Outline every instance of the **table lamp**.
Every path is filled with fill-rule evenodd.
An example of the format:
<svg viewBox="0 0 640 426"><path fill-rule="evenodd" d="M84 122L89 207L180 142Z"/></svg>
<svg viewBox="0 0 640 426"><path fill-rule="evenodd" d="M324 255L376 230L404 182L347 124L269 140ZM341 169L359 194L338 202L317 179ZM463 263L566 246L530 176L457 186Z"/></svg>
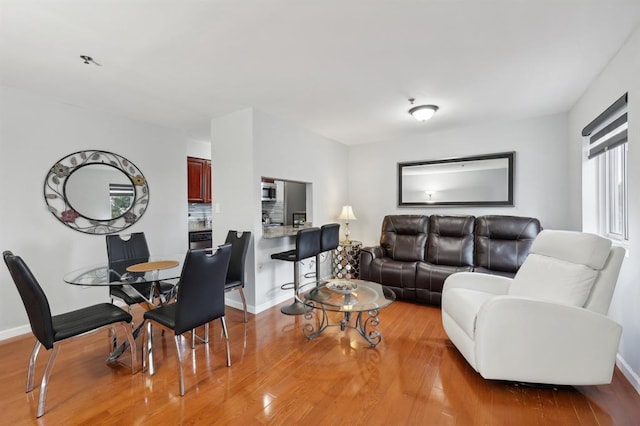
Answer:
<svg viewBox="0 0 640 426"><path fill-rule="evenodd" d="M352 206L348 205L342 206L342 210L338 218L340 220L345 220L345 242L348 243L350 242L349 237L350 233L349 228L349 224L350 220L357 220L357 219L353 211Z"/></svg>

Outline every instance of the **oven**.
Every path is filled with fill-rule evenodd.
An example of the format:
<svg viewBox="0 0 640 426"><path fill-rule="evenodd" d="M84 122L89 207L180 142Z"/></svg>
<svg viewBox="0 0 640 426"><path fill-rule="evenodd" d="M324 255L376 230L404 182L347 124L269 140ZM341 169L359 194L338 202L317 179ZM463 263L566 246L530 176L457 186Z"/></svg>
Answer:
<svg viewBox="0 0 640 426"><path fill-rule="evenodd" d="M197 249L212 248L212 231L196 231L189 233L189 250Z"/></svg>

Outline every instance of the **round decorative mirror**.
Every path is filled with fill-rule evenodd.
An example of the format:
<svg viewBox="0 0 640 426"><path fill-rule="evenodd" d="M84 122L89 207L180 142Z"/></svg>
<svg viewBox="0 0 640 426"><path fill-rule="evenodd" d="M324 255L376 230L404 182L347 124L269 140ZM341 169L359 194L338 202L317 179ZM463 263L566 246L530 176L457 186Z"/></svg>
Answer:
<svg viewBox="0 0 640 426"><path fill-rule="evenodd" d="M107 234L119 232L134 224L145 212L149 199L149 190L146 180L138 168L128 160L116 154L104 151L92 150L73 153L57 161L47 174L44 186L44 196L50 212L64 224L80 232L95 234Z"/></svg>

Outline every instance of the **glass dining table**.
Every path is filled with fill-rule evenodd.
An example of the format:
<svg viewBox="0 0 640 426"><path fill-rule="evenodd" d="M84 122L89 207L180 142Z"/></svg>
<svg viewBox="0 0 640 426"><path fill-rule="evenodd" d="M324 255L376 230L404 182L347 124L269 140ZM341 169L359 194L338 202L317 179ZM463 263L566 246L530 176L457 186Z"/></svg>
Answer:
<svg viewBox="0 0 640 426"><path fill-rule="evenodd" d="M133 297L141 296L145 302L141 304L146 310L151 309L163 303L162 299L154 297L159 294L157 286L160 281L168 281L180 279L185 254L177 254L172 256L150 257L148 261L129 265L124 273L120 274L106 264L99 264L78 269L64 275L63 280L68 284L86 287L97 287L120 286L124 292ZM114 362L124 351L127 345L126 341L121 345L113 350L107 359L108 363ZM148 294L142 294L139 290L140 286L134 286L138 284L150 284ZM142 323L133 330L134 339L140 334Z"/></svg>

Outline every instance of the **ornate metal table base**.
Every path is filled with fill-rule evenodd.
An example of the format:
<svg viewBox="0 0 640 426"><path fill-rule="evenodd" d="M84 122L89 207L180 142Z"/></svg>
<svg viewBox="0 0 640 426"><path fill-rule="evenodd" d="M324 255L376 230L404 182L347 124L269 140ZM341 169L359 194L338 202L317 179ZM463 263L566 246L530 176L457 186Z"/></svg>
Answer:
<svg viewBox="0 0 640 426"><path fill-rule="evenodd" d="M306 305L315 308L305 314L304 318L310 322L305 323L303 327L303 334L310 340L321 334L327 327L334 326L339 326L342 332L347 328L355 329L372 347L376 347L381 341L382 337L380 333L376 328L379 323L378 315L380 310L376 309L363 312L357 312L355 324L350 325L351 316L351 312L344 312L343 317L339 323L331 324L328 318L327 312L322 306L312 301L307 301ZM318 313L321 311L320 318L318 321ZM315 324L311 321L316 318Z"/></svg>

